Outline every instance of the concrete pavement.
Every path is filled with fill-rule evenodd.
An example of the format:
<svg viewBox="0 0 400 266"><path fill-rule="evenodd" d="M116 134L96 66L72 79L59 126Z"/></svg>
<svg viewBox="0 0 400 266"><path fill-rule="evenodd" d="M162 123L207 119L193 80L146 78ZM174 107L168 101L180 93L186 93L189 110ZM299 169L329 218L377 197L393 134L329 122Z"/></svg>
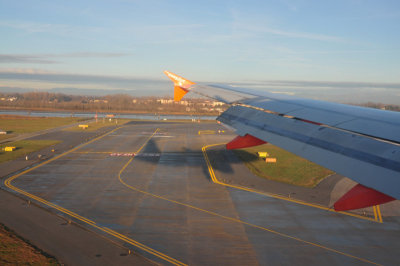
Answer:
<svg viewBox="0 0 400 266"><path fill-rule="evenodd" d="M218 132L219 125L190 123L139 123L135 122L20 176L10 183L25 193L40 198L44 207L114 241L119 241L132 250L160 263L180 265L212 265L323 264L335 265L350 264L380 264L395 265L400 262L396 252L400 247L398 242L400 227L397 220L389 221L382 224L331 212L238 189L218 185L211 181L208 168L200 149L207 144L225 142L232 138L233 134L198 135L199 130L211 130ZM245 180L250 173L238 172L234 165L226 164L216 170L217 175L234 175ZM122 155L137 152L137 156L133 157ZM116 153L120 156L110 156Z"/></svg>

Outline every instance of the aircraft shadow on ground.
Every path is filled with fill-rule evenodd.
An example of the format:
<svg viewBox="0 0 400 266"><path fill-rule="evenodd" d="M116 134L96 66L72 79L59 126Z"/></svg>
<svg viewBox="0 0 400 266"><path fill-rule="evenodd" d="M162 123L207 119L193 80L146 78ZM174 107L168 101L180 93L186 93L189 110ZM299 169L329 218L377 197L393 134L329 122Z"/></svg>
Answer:
<svg viewBox="0 0 400 266"><path fill-rule="evenodd" d="M140 160L156 164L158 164L163 156L169 156L172 164L176 167L189 166L200 166L202 169L205 177L211 181L210 175L207 164L202 151L189 149L187 148L183 151L162 152L157 143L151 138L147 143L145 147L141 150L139 154L135 156L135 160ZM212 165L214 171L222 172L228 174L234 174L233 164L241 164L244 162L249 162L254 160L258 160L257 156L245 151L239 151L243 153L242 160L237 157L233 151L227 151L224 145L211 148L207 150L208 159Z"/></svg>

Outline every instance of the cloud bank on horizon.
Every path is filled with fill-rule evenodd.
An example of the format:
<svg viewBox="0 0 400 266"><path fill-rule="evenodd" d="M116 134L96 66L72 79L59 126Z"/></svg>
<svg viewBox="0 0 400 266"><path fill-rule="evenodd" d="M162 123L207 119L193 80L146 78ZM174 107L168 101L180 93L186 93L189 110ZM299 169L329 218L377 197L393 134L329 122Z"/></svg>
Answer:
<svg viewBox="0 0 400 266"><path fill-rule="evenodd" d="M207 81L274 89L278 91L337 101L344 98L357 96L367 100L379 99L400 102L400 34L397 28L400 23L400 3L396 1L316 1L285 0L265 1L163 1L159 0L139 1L122 0L78 1L59 2L49 1L12 1L0 0L0 33L3 37L0 53L0 87L22 87L30 89L45 89L60 87L142 90L149 94L156 94L169 88L168 83L163 81L162 71L167 69L197 81Z"/></svg>

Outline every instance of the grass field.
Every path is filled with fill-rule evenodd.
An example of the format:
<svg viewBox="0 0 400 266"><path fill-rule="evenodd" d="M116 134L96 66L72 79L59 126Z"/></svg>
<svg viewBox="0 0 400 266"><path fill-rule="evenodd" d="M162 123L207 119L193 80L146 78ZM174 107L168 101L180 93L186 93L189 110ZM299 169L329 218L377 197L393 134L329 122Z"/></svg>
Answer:
<svg viewBox="0 0 400 266"><path fill-rule="evenodd" d="M8 134L6 135L0 135L0 141L10 138L16 135Z"/></svg>
<svg viewBox="0 0 400 266"><path fill-rule="evenodd" d="M0 265L60 265L55 259L50 257L46 254L41 251L28 243L19 237L13 232L4 226L0 224Z"/></svg>
<svg viewBox="0 0 400 266"><path fill-rule="evenodd" d="M0 135L0 140L6 139L15 136L19 134L28 133L34 132L65 125L75 123L80 121L87 120L87 118L81 118L69 117L65 118L53 117L36 117L24 116L4 115L0 115L0 129L6 131L7 131L8 135Z"/></svg>
<svg viewBox="0 0 400 266"><path fill-rule="evenodd" d="M315 187L322 179L334 173L332 171L293 154L270 144L265 144L258 146L244 149L234 150L235 154L241 159L250 170L252 172L258 176L269 179L294 185L306 187ZM257 152L269 152L269 157L278 159L276 163L267 163L262 159L257 156Z"/></svg>
<svg viewBox="0 0 400 266"><path fill-rule="evenodd" d="M103 119L98 119L98 120L97 124L96 122L86 123L84 122L80 123L84 125L88 125L88 129L83 129L77 126L64 129L66 131L75 131L73 132L80 131L94 131L98 129L103 127L114 126L119 126L124 124L130 121L133 121L130 119L117 119L117 124L114 118L111 122L107 119L106 118L103 122Z"/></svg>
<svg viewBox="0 0 400 266"><path fill-rule="evenodd" d="M30 153L55 144L59 143L61 141L51 140L23 140L19 141L11 142L9 143L0 145L0 163L11 160L13 160L19 157L24 156ZM16 150L15 150L11 152L7 152L2 149L7 146L16 147Z"/></svg>

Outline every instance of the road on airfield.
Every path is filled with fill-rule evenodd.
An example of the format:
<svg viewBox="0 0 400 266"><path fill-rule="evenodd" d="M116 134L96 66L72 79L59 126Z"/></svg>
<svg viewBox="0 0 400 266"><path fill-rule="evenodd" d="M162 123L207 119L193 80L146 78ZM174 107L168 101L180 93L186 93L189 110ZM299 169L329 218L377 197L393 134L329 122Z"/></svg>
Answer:
<svg viewBox="0 0 400 266"><path fill-rule="evenodd" d="M216 123L148 122L134 121L44 163L6 181L7 188L39 202L42 206L110 239L156 262L179 265L239 265L306 264L310 265L375 264L396 265L400 263L398 252L400 246L400 226L397 220L380 223L331 212L308 206L214 183L210 175L210 170L201 148L210 144L227 142L235 136ZM252 175L239 163L233 165L227 164L223 167L218 167L215 174L224 178L240 175Z"/></svg>

